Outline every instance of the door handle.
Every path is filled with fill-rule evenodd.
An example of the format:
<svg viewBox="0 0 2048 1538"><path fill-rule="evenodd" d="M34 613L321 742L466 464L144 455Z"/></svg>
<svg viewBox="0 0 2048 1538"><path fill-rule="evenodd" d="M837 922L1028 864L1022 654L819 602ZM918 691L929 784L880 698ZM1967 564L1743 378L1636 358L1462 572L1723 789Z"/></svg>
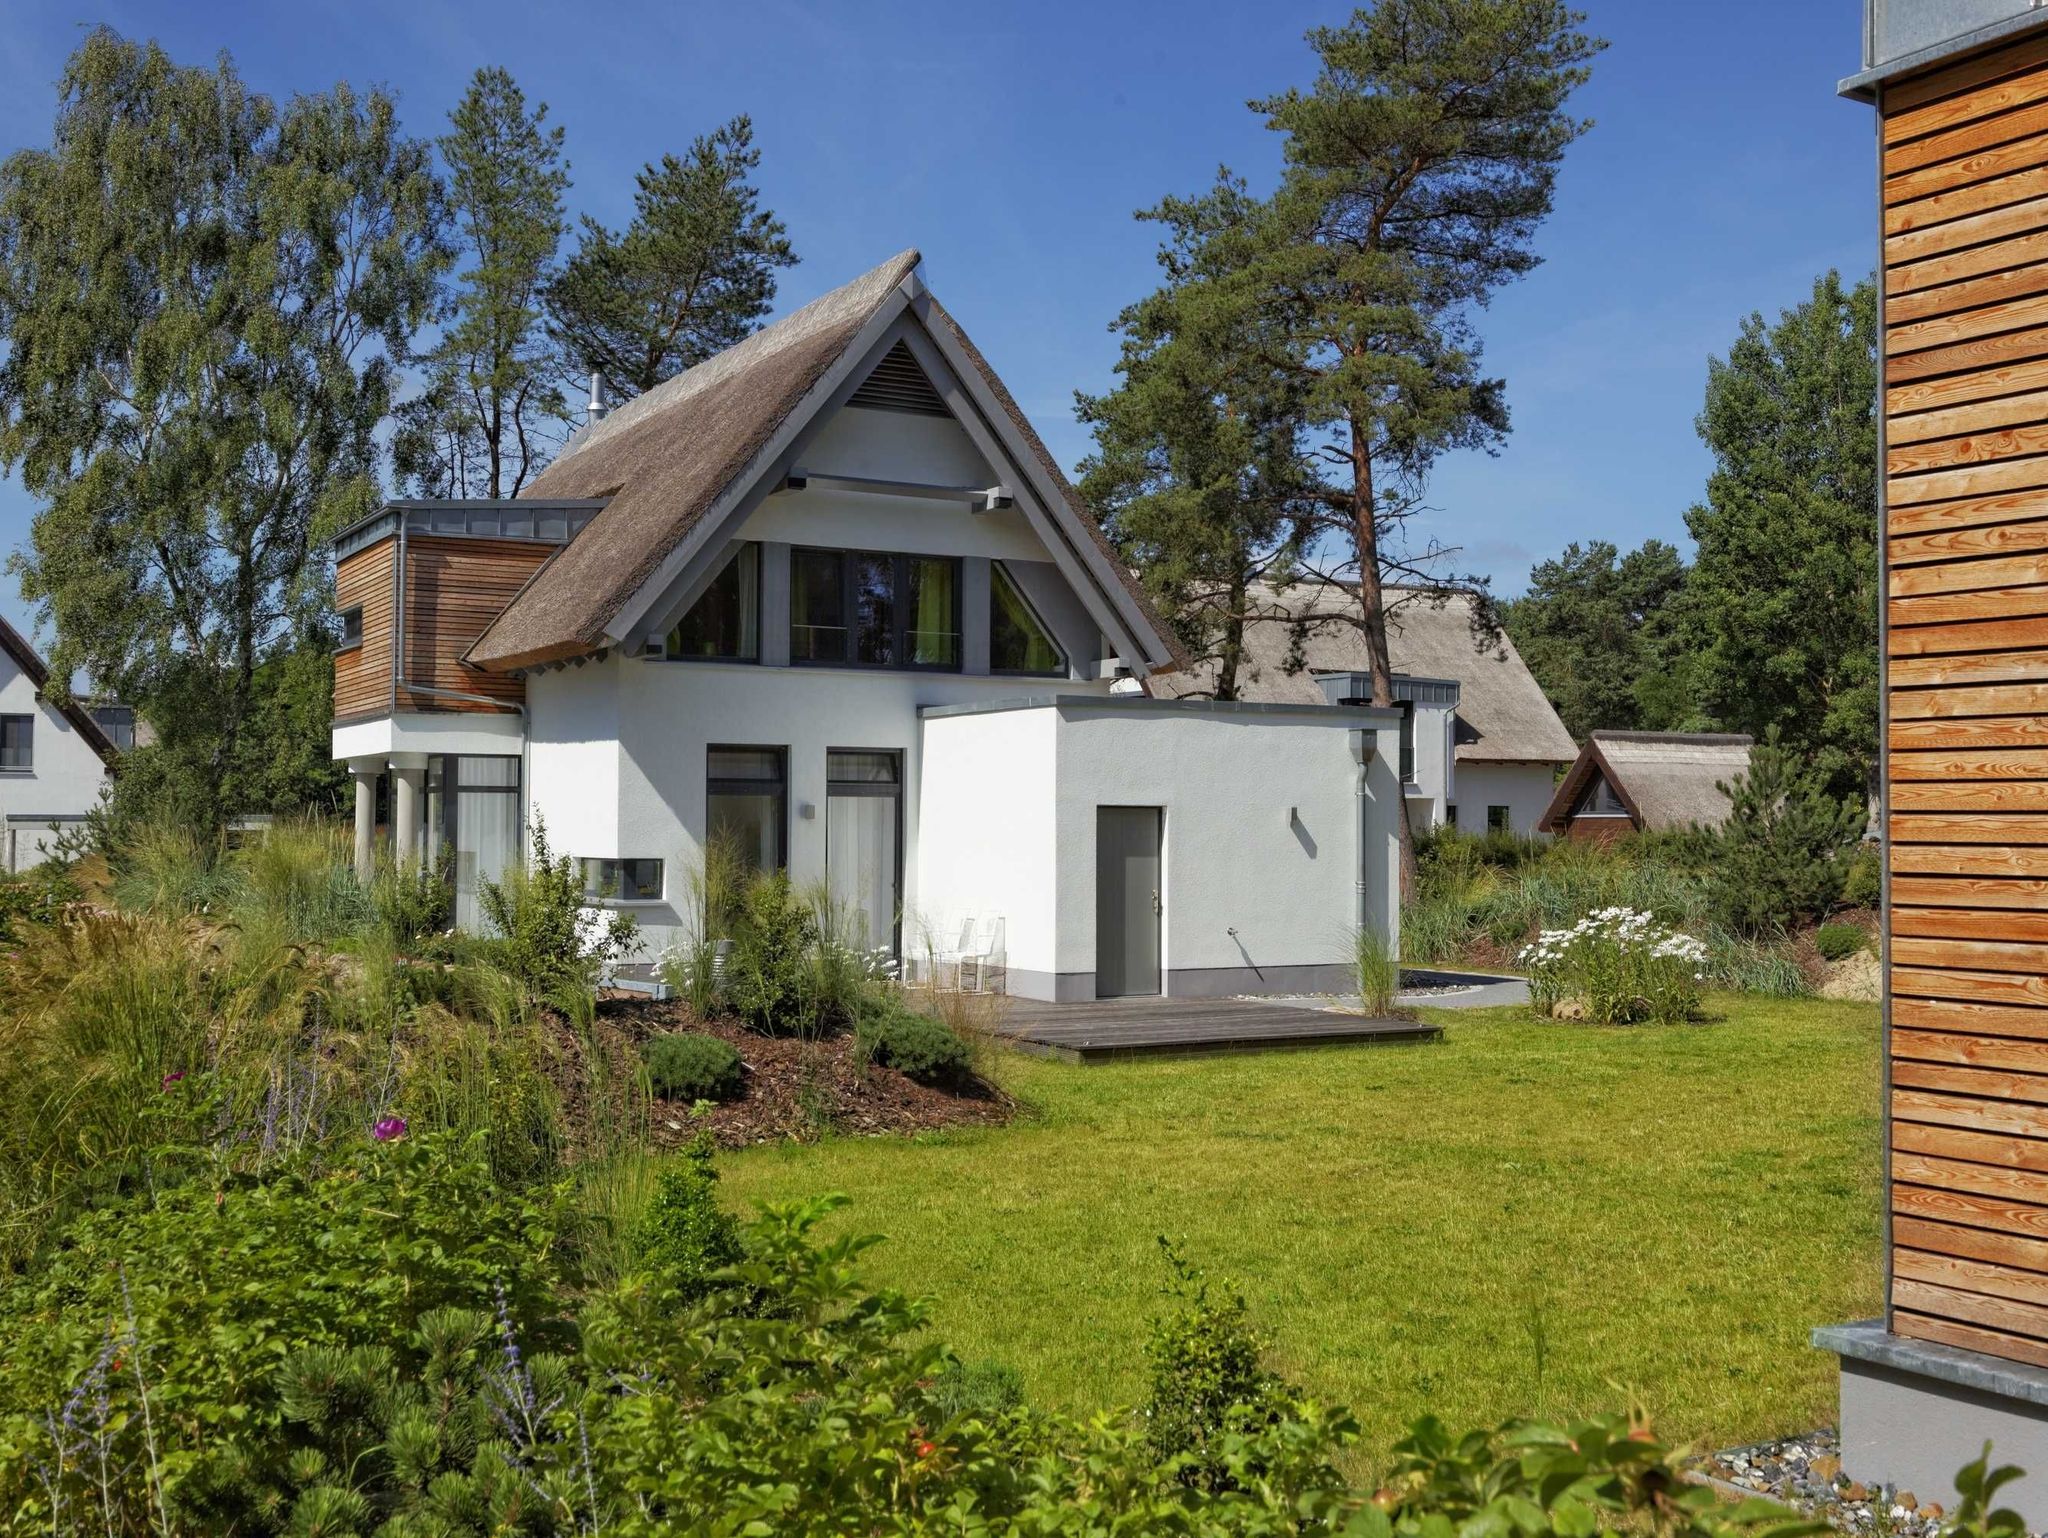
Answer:
<svg viewBox="0 0 2048 1538"><path fill-rule="evenodd" d="M1160 892L1156 888L1151 891L1151 908L1156 917L1163 912Z"/></svg>

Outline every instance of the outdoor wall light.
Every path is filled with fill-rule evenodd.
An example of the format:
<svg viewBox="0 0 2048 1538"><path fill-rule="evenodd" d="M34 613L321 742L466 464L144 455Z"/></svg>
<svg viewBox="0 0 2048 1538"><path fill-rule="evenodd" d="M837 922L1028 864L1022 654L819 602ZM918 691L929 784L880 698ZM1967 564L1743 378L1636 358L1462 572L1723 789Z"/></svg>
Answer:
<svg viewBox="0 0 2048 1538"><path fill-rule="evenodd" d="M814 803L805 802L799 803L798 814L801 819L806 821L815 820L816 814L816 807Z"/></svg>

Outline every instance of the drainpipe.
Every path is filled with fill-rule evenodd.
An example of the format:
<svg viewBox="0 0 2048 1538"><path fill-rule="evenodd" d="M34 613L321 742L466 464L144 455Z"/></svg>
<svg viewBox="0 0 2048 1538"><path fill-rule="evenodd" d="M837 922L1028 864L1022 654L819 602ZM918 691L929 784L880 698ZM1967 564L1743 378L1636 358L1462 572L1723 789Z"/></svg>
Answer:
<svg viewBox="0 0 2048 1538"><path fill-rule="evenodd" d="M1371 766L1376 754L1376 729L1358 729L1351 732L1352 752L1357 768L1355 783L1355 897L1354 926L1359 933L1365 931L1369 922L1369 886L1367 863L1370 848L1368 780Z"/></svg>

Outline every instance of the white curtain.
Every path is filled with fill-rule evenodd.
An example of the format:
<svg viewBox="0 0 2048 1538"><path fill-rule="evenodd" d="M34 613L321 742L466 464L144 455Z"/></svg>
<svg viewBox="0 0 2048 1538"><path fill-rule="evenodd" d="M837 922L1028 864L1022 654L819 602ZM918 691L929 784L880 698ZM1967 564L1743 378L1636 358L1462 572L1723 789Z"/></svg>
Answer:
<svg viewBox="0 0 2048 1538"><path fill-rule="evenodd" d="M479 933L485 922L477 894L483 880L499 881L507 868L522 857L519 845L519 796L515 792L456 792L455 872L455 917L458 928Z"/></svg>
<svg viewBox="0 0 2048 1538"><path fill-rule="evenodd" d="M831 895L857 929L865 931L852 937L868 948L893 947L898 901L896 869L898 801L892 796L832 796L828 798L827 878Z"/></svg>

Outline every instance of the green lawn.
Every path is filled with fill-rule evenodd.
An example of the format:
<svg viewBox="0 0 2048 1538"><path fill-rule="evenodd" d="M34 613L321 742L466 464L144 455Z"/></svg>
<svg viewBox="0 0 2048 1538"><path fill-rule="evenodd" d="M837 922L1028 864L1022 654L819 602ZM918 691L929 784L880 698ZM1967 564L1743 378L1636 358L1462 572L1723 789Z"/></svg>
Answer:
<svg viewBox="0 0 2048 1538"><path fill-rule="evenodd" d="M1083 1068L1005 1056L999 1073L1032 1110L1011 1128L920 1141L852 1140L754 1150L724 1161L727 1192L744 1200L842 1190L855 1200L844 1220L890 1240L868 1253L870 1279L936 1298L937 1330L965 1357L993 1356L1019 1368L1034 1403L1077 1410L1129 1402L1140 1392L1141 1345L1162 1277L1154 1236L1173 1235L1199 1263L1242 1284L1282 1369L1322 1397L1349 1404L1364 1423L1370 1462L1412 1417L1429 1410L1460 1426L1526 1413L1557 1417L1640 1399L1669 1435L1721 1444L1807 1428L1833 1419L1832 1362L1806 1345L1811 1325L1870 1315L1880 1300L1878 1041L1871 1005L1717 997L1705 1026L1614 1030L1530 1023L1519 1011L1443 1012L1444 1044L1200 1058Z"/></svg>

